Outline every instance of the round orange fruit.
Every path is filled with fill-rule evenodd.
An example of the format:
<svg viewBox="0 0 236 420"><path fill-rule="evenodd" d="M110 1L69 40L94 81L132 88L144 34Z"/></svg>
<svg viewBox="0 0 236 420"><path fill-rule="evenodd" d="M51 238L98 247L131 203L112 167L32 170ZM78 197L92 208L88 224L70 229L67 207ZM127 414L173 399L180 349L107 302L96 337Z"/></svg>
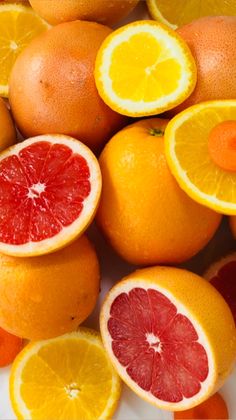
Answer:
<svg viewBox="0 0 236 420"><path fill-rule="evenodd" d="M190 106L203 101L218 99L234 99L236 96L236 52L235 48L236 40L236 16L227 16L213 17L204 17L194 21L178 29L177 31L187 43L196 61L198 78L195 89L191 95L179 106L175 110L176 113Z"/></svg>
<svg viewBox="0 0 236 420"><path fill-rule="evenodd" d="M49 255L31 258L16 258L0 254L0 323L1 327L18 336L33 340L44 339L60 335L75 330L80 323L90 314L94 307L99 293L99 265L94 248L86 237L82 236L75 242L62 250Z"/></svg>
<svg viewBox="0 0 236 420"><path fill-rule="evenodd" d="M14 125L7 107L2 98L0 98L0 151L1 151L8 147L12 145L16 142L16 133Z"/></svg>
<svg viewBox="0 0 236 420"><path fill-rule="evenodd" d="M203 248L212 237L218 227L221 220L220 215L196 203L181 190L168 168L164 151L164 140L163 135L168 121L156 118L140 121L127 127L115 135L104 148L99 160L103 179L103 186L100 204L97 215L97 222L106 237L117 252L125 259L131 263L149 265L157 263L177 263L187 260Z"/></svg>
<svg viewBox="0 0 236 420"><path fill-rule="evenodd" d="M30 4L38 14L51 24L58 24L62 22L74 21L79 19L98 22L103 24L112 25L114 24L124 17L135 7L139 0L114 0L107 2L107 0L98 0L94 1L82 0L43 0L30 0Z"/></svg>
<svg viewBox="0 0 236 420"><path fill-rule="evenodd" d="M112 111L99 96L96 88L93 74L97 52L102 42L111 31L108 27L96 23L79 21L58 25L36 38L22 53L18 58L13 68L10 80L10 88L9 97L13 115L20 130L25 137L29 137L41 134L66 134L78 139L94 150L99 148L110 136L124 125L126 118Z"/></svg>

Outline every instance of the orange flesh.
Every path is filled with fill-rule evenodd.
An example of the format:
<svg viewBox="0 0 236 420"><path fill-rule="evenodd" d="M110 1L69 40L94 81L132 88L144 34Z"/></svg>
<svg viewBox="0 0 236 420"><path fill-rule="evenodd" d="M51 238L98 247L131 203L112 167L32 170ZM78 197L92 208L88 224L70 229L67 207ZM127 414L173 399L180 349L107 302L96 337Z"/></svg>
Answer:
<svg viewBox="0 0 236 420"><path fill-rule="evenodd" d="M225 402L220 394L216 393L211 397L201 404L191 409L185 411L175 412L174 415L174 420L189 420L194 419L199 420L204 419L225 420L229 419L228 409Z"/></svg>
<svg viewBox="0 0 236 420"><path fill-rule="evenodd" d="M236 121L223 121L215 126L211 131L209 136L208 147L209 152L212 159L215 164L224 170L229 171L236 171Z"/></svg>

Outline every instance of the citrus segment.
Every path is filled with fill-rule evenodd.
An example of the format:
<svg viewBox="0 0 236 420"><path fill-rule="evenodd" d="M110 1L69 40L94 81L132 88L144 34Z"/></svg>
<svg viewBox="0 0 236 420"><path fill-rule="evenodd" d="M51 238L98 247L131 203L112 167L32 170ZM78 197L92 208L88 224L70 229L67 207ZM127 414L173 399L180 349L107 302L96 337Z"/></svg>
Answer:
<svg viewBox="0 0 236 420"><path fill-rule="evenodd" d="M195 406L204 400L215 391L230 372L235 358L236 340L236 334L233 319L228 306L217 291L210 284L194 274L178 269L163 267L153 267L134 272L113 287L106 297L101 311L100 320L101 331L104 344L113 364L122 378L139 396L159 407L175 411L183 410ZM224 329L224 337L219 337L219 322Z"/></svg>
<svg viewBox="0 0 236 420"><path fill-rule="evenodd" d="M17 57L25 47L29 44L31 40L44 31L49 28L49 25L45 22L29 7L18 4L0 4L0 60L1 64L0 85L0 96L8 96L8 83L10 72Z"/></svg>
<svg viewBox="0 0 236 420"><path fill-rule="evenodd" d="M64 136L42 136L30 139L7 150L0 157L0 190L1 194L0 250L13 255L33 255L46 253L59 248L83 232L92 219L98 203L101 187L101 178L98 164L95 157L89 149L81 143L71 138Z"/></svg>
<svg viewBox="0 0 236 420"><path fill-rule="evenodd" d="M176 28L204 16L225 16L227 15L232 16L236 14L235 9L235 4L234 0L225 0L218 2L214 0L168 0L147 0L148 9L151 15L154 19L159 20L164 23L175 29Z"/></svg>
<svg viewBox="0 0 236 420"><path fill-rule="evenodd" d="M109 35L103 43L98 53L95 69L95 76L97 88L103 100L113 109L125 115L132 116L153 115L174 107L188 97L195 87L196 81L196 69L194 60L187 46L176 33L163 25L150 21L138 21L122 27Z"/></svg>
<svg viewBox="0 0 236 420"><path fill-rule="evenodd" d="M236 120L236 100L224 100L222 101L211 101L193 106L184 111L171 120L167 127L165 135L166 143L166 154L168 163L171 170L176 179L185 192L196 201L219 212L226 214L236 214L236 191L234 187L236 180L236 174L224 169L215 163L209 150L209 137L213 129L220 123Z"/></svg>
<svg viewBox="0 0 236 420"><path fill-rule="evenodd" d="M74 419L105 419L110 418L115 410L120 394L120 381L113 369L104 350L99 334L92 330L81 328L76 332L46 341L28 344L14 362L10 379L10 396L14 410L18 418L24 418L37 419L41 418Z"/></svg>

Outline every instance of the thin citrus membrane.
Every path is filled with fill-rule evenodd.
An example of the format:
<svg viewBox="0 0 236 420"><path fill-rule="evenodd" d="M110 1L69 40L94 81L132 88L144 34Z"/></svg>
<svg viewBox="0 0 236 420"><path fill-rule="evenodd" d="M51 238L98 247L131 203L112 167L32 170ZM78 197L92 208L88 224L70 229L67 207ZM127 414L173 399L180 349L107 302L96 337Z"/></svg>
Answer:
<svg viewBox="0 0 236 420"><path fill-rule="evenodd" d="M95 79L100 96L112 109L122 114L135 117L140 116L157 114L171 108L185 100L192 92L196 83L196 65L188 47L179 35L164 25L152 21L144 20L123 26L109 35L103 43L97 55L95 70Z"/></svg>
<svg viewBox="0 0 236 420"><path fill-rule="evenodd" d="M47 135L29 139L12 147L0 154L0 251L8 254L22 256L38 255L47 253L60 248L70 242L82 233L91 221L97 208L101 190L101 176L99 166L95 157L87 147L78 141L66 136L58 135Z"/></svg>

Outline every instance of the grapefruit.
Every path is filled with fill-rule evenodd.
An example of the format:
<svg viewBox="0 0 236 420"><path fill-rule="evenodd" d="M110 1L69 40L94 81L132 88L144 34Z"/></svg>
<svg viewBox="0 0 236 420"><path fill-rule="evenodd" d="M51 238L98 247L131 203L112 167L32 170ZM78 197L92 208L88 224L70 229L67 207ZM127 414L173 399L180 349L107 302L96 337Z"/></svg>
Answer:
<svg viewBox="0 0 236 420"><path fill-rule="evenodd" d="M175 114L190 106L203 101L219 99L236 99L236 51L235 47L236 41L236 16L211 16L201 18L181 27L177 31L180 36L186 41L195 59L197 66L197 83L193 92L188 99L175 109Z"/></svg>
<svg viewBox="0 0 236 420"><path fill-rule="evenodd" d="M16 142L16 133L13 121L12 121L10 113L7 108L7 107L2 98L0 98L0 151L1 151L8 147L12 145Z"/></svg>
<svg viewBox="0 0 236 420"><path fill-rule="evenodd" d="M44 339L60 335L75 330L93 310L99 293L99 264L94 248L86 237L82 236L71 245L57 252L48 255L31 258L17 258L0 254L0 325L5 329L15 335L33 340Z"/></svg>
<svg viewBox="0 0 236 420"><path fill-rule="evenodd" d="M4 367L12 363L16 356L21 350L23 346L23 340L20 338L8 332L1 328L0 329L0 368Z"/></svg>
<svg viewBox="0 0 236 420"><path fill-rule="evenodd" d="M66 134L78 139L94 150L98 150L109 138L125 124L126 119L113 111L105 104L99 96L96 88L93 74L97 52L103 40L111 33L111 29L105 26L90 22L75 21L56 26L35 39L22 53L18 58L11 73L9 98L14 118L22 134L26 137L52 133Z"/></svg>
<svg viewBox="0 0 236 420"><path fill-rule="evenodd" d="M135 7L139 0L109 0L109 3L105 0L87 1L89 0L42 0L30 0L31 5L37 13L50 23L54 25L59 23L77 20L82 20L93 21L108 25L113 25L128 14Z"/></svg>
<svg viewBox="0 0 236 420"><path fill-rule="evenodd" d="M233 253L223 258L211 265L205 274L204 277L209 280L214 287L219 291L228 304L232 312L236 324L236 280L235 282L236 276L236 253Z"/></svg>
<svg viewBox="0 0 236 420"><path fill-rule="evenodd" d="M100 317L100 324L103 342L106 349L116 370L129 387L142 398L158 407L173 411L186 410L199 404L205 400L223 384L231 371L235 360L236 352L236 331L233 318L230 309L222 297L210 283L195 274L179 269L159 266L139 270L131 274L115 285L107 295L102 307Z"/></svg>
<svg viewBox="0 0 236 420"><path fill-rule="evenodd" d="M141 121L128 126L113 137L104 148L99 160L103 178L103 188L96 220L105 236L117 252L125 259L133 264L178 263L190 258L204 247L214 234L220 223L221 219L220 215L194 202L182 191L171 174L166 161L164 147L164 134L166 125L168 121L155 118Z"/></svg>
<svg viewBox="0 0 236 420"><path fill-rule="evenodd" d="M23 256L32 256L45 254L56 250L66 245L82 234L94 217L97 207L101 190L101 176L98 162L90 150L83 144L76 140L66 136L54 135L46 135L32 138L11 147L0 154L0 251L10 255Z"/></svg>

